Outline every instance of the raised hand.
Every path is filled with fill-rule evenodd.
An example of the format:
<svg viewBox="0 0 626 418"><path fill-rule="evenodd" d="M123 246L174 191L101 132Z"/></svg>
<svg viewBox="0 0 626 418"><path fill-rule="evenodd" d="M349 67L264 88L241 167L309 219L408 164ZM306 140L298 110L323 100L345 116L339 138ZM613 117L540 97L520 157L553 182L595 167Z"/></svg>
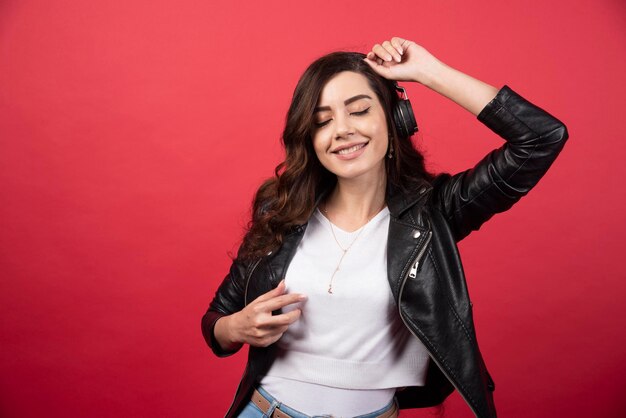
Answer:
<svg viewBox="0 0 626 418"><path fill-rule="evenodd" d="M383 43L374 45L365 60L377 73L386 78L401 81L414 81L428 86L441 69L442 63L423 47L411 41L398 37L394 37L390 40L384 41Z"/></svg>
<svg viewBox="0 0 626 418"><path fill-rule="evenodd" d="M397 37L390 40L374 45L364 60L380 75L388 79L400 81L415 81L452 100L475 115L477 115L498 92L496 88L459 71L447 65L440 61L424 48L414 42Z"/></svg>

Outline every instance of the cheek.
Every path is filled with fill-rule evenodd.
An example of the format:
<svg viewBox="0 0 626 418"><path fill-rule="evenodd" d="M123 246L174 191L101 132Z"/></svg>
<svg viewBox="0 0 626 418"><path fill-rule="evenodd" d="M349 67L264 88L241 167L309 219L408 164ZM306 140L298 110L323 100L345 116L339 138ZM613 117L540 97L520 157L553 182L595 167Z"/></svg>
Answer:
<svg viewBox="0 0 626 418"><path fill-rule="evenodd" d="M383 120L378 123L375 127L375 131L377 136L385 138L388 136L388 131L387 126L385 121Z"/></svg>
<svg viewBox="0 0 626 418"><path fill-rule="evenodd" d="M368 136L375 140L375 144L377 148L386 148L388 140L388 131L386 123L383 119L382 121L378 121L369 124L367 137Z"/></svg>
<svg viewBox="0 0 626 418"><path fill-rule="evenodd" d="M388 147L388 142L389 142L387 125L385 120L379 121L371 125L371 136L376 139L373 144L375 148L375 152L377 155L381 154L386 154Z"/></svg>
<svg viewBox="0 0 626 418"><path fill-rule="evenodd" d="M383 137L387 137L388 133L387 125L385 117L383 113L378 113L369 118L361 120L359 128L363 134L372 137L379 138Z"/></svg>
<svg viewBox="0 0 626 418"><path fill-rule="evenodd" d="M313 140L312 141L314 150L319 159L321 159L324 155L329 145L329 141L325 139L323 135L321 134L317 134L313 136Z"/></svg>
<svg viewBox="0 0 626 418"><path fill-rule="evenodd" d="M314 136L312 141L314 151L318 161L325 169L332 172L332 162L327 152L332 142L326 137L322 135L320 136Z"/></svg>

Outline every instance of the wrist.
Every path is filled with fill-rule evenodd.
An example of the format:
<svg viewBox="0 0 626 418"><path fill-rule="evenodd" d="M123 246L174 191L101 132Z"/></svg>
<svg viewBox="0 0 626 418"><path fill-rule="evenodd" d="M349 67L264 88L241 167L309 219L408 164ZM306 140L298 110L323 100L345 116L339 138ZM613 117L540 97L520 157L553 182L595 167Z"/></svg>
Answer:
<svg viewBox="0 0 626 418"><path fill-rule="evenodd" d="M216 323L214 329L214 334L217 341L221 348L226 351L233 351L237 349L241 344L238 340L236 331L234 328L233 317L237 313L220 318Z"/></svg>
<svg viewBox="0 0 626 418"><path fill-rule="evenodd" d="M434 61L428 66L427 71L425 71L421 74L420 79L416 81L422 84L432 90L439 92L445 83L446 74L452 69L442 62L434 58Z"/></svg>

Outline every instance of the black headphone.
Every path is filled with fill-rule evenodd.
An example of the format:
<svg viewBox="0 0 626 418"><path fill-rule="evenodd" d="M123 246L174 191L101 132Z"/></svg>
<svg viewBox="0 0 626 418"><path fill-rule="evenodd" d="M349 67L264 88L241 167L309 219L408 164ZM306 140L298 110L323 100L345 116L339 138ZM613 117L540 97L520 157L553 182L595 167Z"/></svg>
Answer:
<svg viewBox="0 0 626 418"><path fill-rule="evenodd" d="M416 121L409 99L404 88L399 86L397 83L394 83L395 88L401 95L393 110L393 119L397 134L402 138L408 138L418 131L418 127Z"/></svg>

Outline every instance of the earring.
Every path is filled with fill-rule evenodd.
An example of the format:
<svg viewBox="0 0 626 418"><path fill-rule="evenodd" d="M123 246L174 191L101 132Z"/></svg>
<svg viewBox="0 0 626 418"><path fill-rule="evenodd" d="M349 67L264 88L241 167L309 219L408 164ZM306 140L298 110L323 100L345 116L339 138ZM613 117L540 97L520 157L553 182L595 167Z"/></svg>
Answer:
<svg viewBox="0 0 626 418"><path fill-rule="evenodd" d="M392 159L393 157L393 151L394 151L392 143L390 141L389 146L388 156L387 154L388 159Z"/></svg>

